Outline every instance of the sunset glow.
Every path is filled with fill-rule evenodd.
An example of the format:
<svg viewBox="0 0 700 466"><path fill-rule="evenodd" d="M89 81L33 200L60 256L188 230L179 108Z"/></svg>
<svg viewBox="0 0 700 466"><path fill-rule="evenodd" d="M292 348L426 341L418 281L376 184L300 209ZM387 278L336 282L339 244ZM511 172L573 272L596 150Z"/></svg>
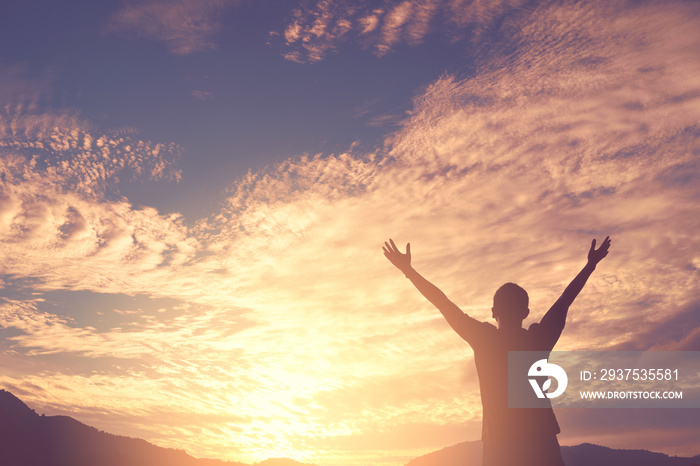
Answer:
<svg viewBox="0 0 700 466"><path fill-rule="evenodd" d="M399 466L420 455L481 436L481 402L471 350L381 253L382 242L392 237L402 249L410 241L415 268L441 288L467 314L490 321L493 292L509 280L529 290L531 313L525 325L538 321L585 262L591 239L612 236L615 245L572 307L557 350L700 350L700 3L679 1L619 2L418 1L140 0L131 2L69 2L40 9L16 0L0 20L5 50L0 59L0 384L40 413L68 415L101 430L187 451L194 456L252 463L276 456L326 466ZM585 442L688 456L700 454L700 418L695 410L558 410L562 446Z"/></svg>

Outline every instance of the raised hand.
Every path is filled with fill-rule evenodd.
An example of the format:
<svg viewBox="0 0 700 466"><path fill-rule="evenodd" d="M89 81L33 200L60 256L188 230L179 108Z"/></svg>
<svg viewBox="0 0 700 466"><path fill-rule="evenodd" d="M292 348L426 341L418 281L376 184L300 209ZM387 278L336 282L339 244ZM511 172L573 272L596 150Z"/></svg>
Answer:
<svg viewBox="0 0 700 466"><path fill-rule="evenodd" d="M607 256L611 241L608 235L597 250L595 249L596 241L594 238L592 241L591 247L588 254L588 262L593 265L597 265L603 258Z"/></svg>
<svg viewBox="0 0 700 466"><path fill-rule="evenodd" d="M411 269L411 263L410 242L406 246L406 253L401 253L391 238L388 243L386 242L383 248L384 254L391 263L405 274Z"/></svg>

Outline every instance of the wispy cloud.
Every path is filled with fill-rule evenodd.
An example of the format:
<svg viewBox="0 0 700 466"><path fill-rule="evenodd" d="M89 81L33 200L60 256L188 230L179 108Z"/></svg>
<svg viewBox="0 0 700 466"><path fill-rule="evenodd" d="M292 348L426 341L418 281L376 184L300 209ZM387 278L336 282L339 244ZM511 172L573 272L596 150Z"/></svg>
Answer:
<svg viewBox="0 0 700 466"><path fill-rule="evenodd" d="M694 3L646 3L632 8L607 2L546 3L504 21L511 38L484 44L497 60L479 62L479 73L468 77L444 76L416 98L410 119L375 152L312 155L294 158L236 180L218 212L188 227L182 219L98 194L124 168L146 177L174 176L168 158L151 143L112 139L65 122L57 131L13 131L12 118L6 116L0 220L0 269L8 278L32 277L38 291L65 289L173 298L181 307L163 312L114 313L123 307L94 309L127 321L100 329L49 311L38 297L5 301L0 309L0 324L10 333L8 349L0 355L11 369L0 381L32 393L35 406L78 412L102 429L140 435L196 454L252 461L276 454L328 464L367 464L368 451L354 443L385 431L406 432L403 438L385 436L395 450L390 465L444 445L423 432L441 429L453 435L478 435L481 411L469 349L381 254L381 242L391 236L400 243L412 242L415 266L472 316L489 321L493 291L505 281L517 281L531 293L532 321L540 318L583 264L591 237L613 236L613 248L575 304L558 349L598 349L638 344L644 335L654 339L650 346L695 345L697 328L680 334L663 326L665 322L698 326L687 314L699 300L700 265L697 212L700 142L699 13ZM420 24L413 2L384 4L375 22L359 8L353 11L351 25L383 37L391 14L394 32L373 44L407 41L409 26ZM300 13L298 27L284 34L291 45L330 36L347 4L320 2L312 24ZM592 438L595 421L571 422L571 439ZM42 145L49 155L34 162L17 142ZM475 9L474 17L486 24L495 12ZM41 366L41 372L16 363L20 360ZM687 439L684 448L697 448L697 439ZM639 428L627 422L626 433Z"/></svg>
<svg viewBox="0 0 700 466"><path fill-rule="evenodd" d="M193 89L192 94L196 99L204 101L212 99L213 95L211 92L200 90L194 90Z"/></svg>
<svg viewBox="0 0 700 466"><path fill-rule="evenodd" d="M181 174L174 166L180 149L177 145L154 143L129 136L104 134L91 128L90 124L71 110L47 110L41 105L31 107L11 102L5 104L0 117L0 241L4 243L2 273L23 277L40 277L46 288L100 289L106 282L112 281L117 289L123 269L122 264L140 262L146 267L156 268L162 263L177 263L183 260L181 253L192 249L179 215L162 216L153 209L134 209L119 193L118 183L136 180L178 180ZM104 269L110 262L112 271L122 270L116 276ZM104 272L91 275L93 268Z"/></svg>
<svg viewBox="0 0 700 466"><path fill-rule="evenodd" d="M510 0L485 2L475 1L427 0L422 1L406 0L386 0L379 2L360 0L318 0L313 7L296 9L282 35L287 49L283 54L286 59L302 63L320 61L330 52L334 51L342 42L356 42L369 49L379 56L389 53L400 45L415 45L424 41L429 34L434 33L441 35L451 42L470 37L478 37L506 14L518 11L527 3L521 0Z"/></svg>
<svg viewBox="0 0 700 466"><path fill-rule="evenodd" d="M164 43L170 52L179 55L185 55L215 48L213 37L222 27L218 17L237 2L233 0L177 0L173 1L143 0L126 6L114 14L110 27L115 32L134 34Z"/></svg>

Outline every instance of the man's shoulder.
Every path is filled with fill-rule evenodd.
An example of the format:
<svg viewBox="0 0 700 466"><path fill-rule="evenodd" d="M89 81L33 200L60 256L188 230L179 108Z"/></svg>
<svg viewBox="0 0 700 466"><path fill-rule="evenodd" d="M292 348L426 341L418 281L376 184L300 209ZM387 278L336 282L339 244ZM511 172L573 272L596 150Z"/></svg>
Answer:
<svg viewBox="0 0 700 466"><path fill-rule="evenodd" d="M465 314L462 330L460 334L472 347L477 346L481 346L482 342L485 342L493 340L493 335L497 332L497 328L491 323L480 321L472 317Z"/></svg>
<svg viewBox="0 0 700 466"><path fill-rule="evenodd" d="M555 345L562 331L559 331L541 323L533 323L528 327L527 333L531 342L536 346L538 351L551 351Z"/></svg>
<svg viewBox="0 0 700 466"><path fill-rule="evenodd" d="M487 322L479 321L479 322L483 327L487 331L497 331L498 329L496 326L489 322Z"/></svg>
<svg viewBox="0 0 700 466"><path fill-rule="evenodd" d="M479 329L480 331L484 331L488 332L497 330L497 327L492 324L488 322L478 320L464 313L465 320L464 318L464 323L467 325L472 326Z"/></svg>
<svg viewBox="0 0 700 466"><path fill-rule="evenodd" d="M538 323L533 323L528 327L527 332L531 334L558 334L562 331L555 329L548 325L545 325L540 322Z"/></svg>

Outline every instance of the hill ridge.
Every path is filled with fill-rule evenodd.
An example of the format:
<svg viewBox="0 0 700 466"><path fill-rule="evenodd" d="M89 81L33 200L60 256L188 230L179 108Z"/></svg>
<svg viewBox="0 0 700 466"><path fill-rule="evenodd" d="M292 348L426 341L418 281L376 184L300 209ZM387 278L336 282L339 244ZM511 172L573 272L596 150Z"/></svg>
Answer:
<svg viewBox="0 0 700 466"><path fill-rule="evenodd" d="M140 466L166 465L171 466L318 466L284 458L270 458L253 465L213 459L199 459L189 456L185 451L159 447L142 439L116 435L101 431L69 416L45 416L37 413L11 392L0 388L0 463L16 466ZM617 449L589 443L573 446L562 446L562 453L567 466L677 466L700 466L700 455L689 458L672 456L642 449ZM467 441L410 460L405 466L481 466L481 441Z"/></svg>
<svg viewBox="0 0 700 466"><path fill-rule="evenodd" d="M584 443L573 446L561 446L562 454L566 466L588 466L592 465L601 466L700 466L700 455L692 457L678 457L642 449L614 449L609 447L588 443ZM482 441L466 441L413 459L404 466L481 466L482 452Z"/></svg>

